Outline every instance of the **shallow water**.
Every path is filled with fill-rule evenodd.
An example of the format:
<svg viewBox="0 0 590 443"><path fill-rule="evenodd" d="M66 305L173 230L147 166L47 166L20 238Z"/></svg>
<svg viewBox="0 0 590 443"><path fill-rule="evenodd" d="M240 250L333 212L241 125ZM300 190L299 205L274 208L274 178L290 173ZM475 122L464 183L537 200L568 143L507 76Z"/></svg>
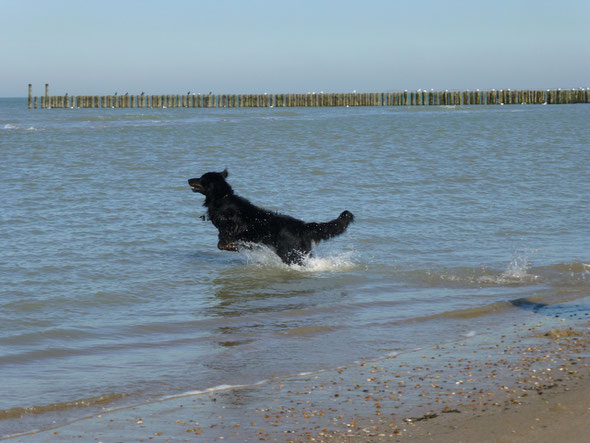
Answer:
<svg viewBox="0 0 590 443"><path fill-rule="evenodd" d="M306 372L339 367L366 358L373 358L444 343L511 325L523 310L541 315L588 315L559 306L590 294L590 240L587 166L590 162L589 107L584 105L479 107L271 109L179 109L31 110L23 99L0 99L0 180L3 191L0 231L0 371L4 386L0 402L0 436L49 426L99 409L229 385L244 385ZM201 220L203 197L190 191L186 179L228 167L233 190L256 204L310 221L326 221L348 208L357 218L345 235L319 245L304 266L287 267L270 251L260 247L240 254L218 251L215 227ZM507 324L497 324L500 312Z"/></svg>

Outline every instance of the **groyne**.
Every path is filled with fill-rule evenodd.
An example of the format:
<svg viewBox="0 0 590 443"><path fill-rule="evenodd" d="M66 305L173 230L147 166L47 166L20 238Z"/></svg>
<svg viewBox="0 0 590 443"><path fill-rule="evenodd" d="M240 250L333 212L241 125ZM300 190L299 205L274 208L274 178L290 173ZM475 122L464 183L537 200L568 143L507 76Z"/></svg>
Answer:
<svg viewBox="0 0 590 443"><path fill-rule="evenodd" d="M242 108L265 107L342 107L365 106L426 106L471 105L559 104L590 103L590 88L541 90L486 90L446 91L422 90L397 92L337 93L269 94L199 94L189 92L185 94L164 94L150 95L143 93L136 95L130 93L109 95L49 95L49 85L45 84L45 95L39 97L33 96L31 83L29 84L28 109L101 108Z"/></svg>

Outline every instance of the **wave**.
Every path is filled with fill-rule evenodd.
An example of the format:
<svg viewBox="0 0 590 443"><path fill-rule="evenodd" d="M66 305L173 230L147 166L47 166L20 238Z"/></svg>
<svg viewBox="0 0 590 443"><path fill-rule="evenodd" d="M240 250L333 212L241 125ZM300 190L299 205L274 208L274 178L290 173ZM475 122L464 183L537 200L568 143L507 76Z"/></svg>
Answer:
<svg viewBox="0 0 590 443"><path fill-rule="evenodd" d="M38 129L33 126L23 127L19 125L10 123L7 123L1 128L8 131L13 130L35 131L38 131L36 130Z"/></svg>
<svg viewBox="0 0 590 443"><path fill-rule="evenodd" d="M398 268L394 271L400 280L419 286L465 288L476 288L500 286L512 286L555 285L586 283L590 283L590 264L582 262L573 262L542 266L532 266L527 256L516 256L503 270L486 267L473 268L465 267L434 269L420 269L406 270Z"/></svg>
<svg viewBox="0 0 590 443"><path fill-rule="evenodd" d="M159 401L164 401L174 399L186 397L195 396L217 392L248 388L262 385L269 382L268 378L254 383L237 385L233 385L223 384L202 390L187 391L183 393L164 396Z"/></svg>
<svg viewBox="0 0 590 443"><path fill-rule="evenodd" d="M292 111L273 111L272 116L275 117L296 117L305 115L304 113Z"/></svg>
<svg viewBox="0 0 590 443"><path fill-rule="evenodd" d="M149 114L118 114L116 115L89 115L70 117L69 116L68 121L93 122L108 122L146 120L146 121L161 120L169 120L175 117L171 115Z"/></svg>
<svg viewBox="0 0 590 443"><path fill-rule="evenodd" d="M78 408L87 408L97 406L101 406L112 403L123 398L128 397L129 394L106 394L97 396L70 401L60 402L44 405L36 405L28 407L18 407L2 410L0 410L0 420L19 418L27 414L38 415L51 412L55 412Z"/></svg>
<svg viewBox="0 0 590 443"><path fill-rule="evenodd" d="M550 317L558 317L562 316L575 317L586 316L590 315L590 303L571 303L578 300L589 297L587 293L582 294L572 294L567 297L561 297L557 300L551 296L536 296L496 302L480 306L454 310L423 317L414 318L408 321L425 321L438 318L471 319L493 314L500 313L515 309L520 309Z"/></svg>

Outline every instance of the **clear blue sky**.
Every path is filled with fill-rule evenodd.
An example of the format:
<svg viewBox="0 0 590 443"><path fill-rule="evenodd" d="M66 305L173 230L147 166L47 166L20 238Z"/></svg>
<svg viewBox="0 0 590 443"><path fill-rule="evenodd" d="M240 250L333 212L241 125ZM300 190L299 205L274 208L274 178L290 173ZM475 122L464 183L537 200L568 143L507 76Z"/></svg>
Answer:
<svg viewBox="0 0 590 443"><path fill-rule="evenodd" d="M559 88L590 87L590 1L586 0L493 0L488 1L426 0L363 0L359 1L333 0L235 0L0 0L0 35L1 39L0 96L26 96L27 83L33 83L34 95L42 95L44 84L49 82L52 94L169 93L197 92L246 93L381 91L423 89Z"/></svg>

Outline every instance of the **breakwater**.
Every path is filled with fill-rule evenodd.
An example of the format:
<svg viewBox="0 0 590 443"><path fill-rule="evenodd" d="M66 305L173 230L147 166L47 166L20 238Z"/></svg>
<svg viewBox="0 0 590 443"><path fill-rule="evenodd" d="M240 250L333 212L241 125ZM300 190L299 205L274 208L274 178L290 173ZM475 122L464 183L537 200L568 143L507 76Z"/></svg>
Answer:
<svg viewBox="0 0 590 443"><path fill-rule="evenodd" d="M32 85L29 84L28 109L81 108L242 108L265 107L332 107L365 106L434 106L457 105L500 105L523 104L561 104L590 103L590 88L541 90L501 90L446 91L423 90L398 92L340 93L248 94L198 94L189 92L185 94L162 94L150 95L143 93L136 95L129 94L99 95L49 95L49 85L45 84L45 95L38 97L32 95Z"/></svg>

